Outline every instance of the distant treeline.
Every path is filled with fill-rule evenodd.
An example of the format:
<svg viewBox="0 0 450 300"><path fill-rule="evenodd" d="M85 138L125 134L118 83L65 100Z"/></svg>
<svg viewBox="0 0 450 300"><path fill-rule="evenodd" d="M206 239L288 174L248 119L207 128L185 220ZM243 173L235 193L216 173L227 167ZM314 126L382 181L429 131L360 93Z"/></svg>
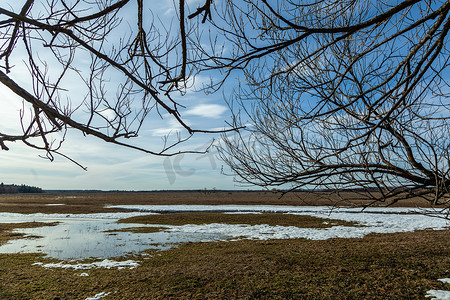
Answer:
<svg viewBox="0 0 450 300"><path fill-rule="evenodd" d="M1 183L0 186L0 194L7 194L26 193L43 193L42 189L38 187L29 186L25 185L18 185L12 184L12 185Z"/></svg>

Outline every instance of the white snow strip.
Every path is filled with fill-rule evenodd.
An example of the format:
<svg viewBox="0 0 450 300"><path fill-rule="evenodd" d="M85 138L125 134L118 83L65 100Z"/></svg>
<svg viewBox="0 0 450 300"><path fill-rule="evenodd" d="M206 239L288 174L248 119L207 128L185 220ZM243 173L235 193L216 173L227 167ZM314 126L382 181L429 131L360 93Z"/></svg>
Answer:
<svg viewBox="0 0 450 300"><path fill-rule="evenodd" d="M428 290L425 297L440 300L450 300L450 291L444 290ZM442 278L437 280L444 283L450 284L450 278Z"/></svg>
<svg viewBox="0 0 450 300"><path fill-rule="evenodd" d="M87 273L82 273L76 276L83 277L89 277L89 274Z"/></svg>
<svg viewBox="0 0 450 300"><path fill-rule="evenodd" d="M254 226L242 224L230 224L215 223L211 224L195 225L191 224L182 226L174 226L167 229L167 231L171 232L195 234L212 234L223 235L232 239L241 238L265 240L274 239L294 239L303 238L313 240L324 240L332 238L361 238L371 233L384 233L407 232L423 229L426 229L423 226L411 226L404 228L397 226L360 227L336 226L329 228L320 229L316 228L300 228L292 226L271 226L264 224ZM412 224L419 225L421 224Z"/></svg>
<svg viewBox="0 0 450 300"><path fill-rule="evenodd" d="M420 208L388 207L370 207L363 210L362 208L357 208L318 206L296 206L274 205L107 205L106 208L110 208L123 209L132 211L143 212L194 212L264 212L284 213L305 212L318 212L329 213L334 211L356 213L362 212L371 213L424 213L426 209ZM436 213L436 211L432 211L431 212Z"/></svg>
<svg viewBox="0 0 450 300"><path fill-rule="evenodd" d="M69 264L64 264L63 262L57 263L52 263L44 264L40 262L32 264L35 265L39 265L45 268L61 268L66 269L83 270L95 268L104 268L108 269L115 268L121 269L128 268L133 269L140 265L132 260L122 261L120 262L106 259L98 262L89 263Z"/></svg>
<svg viewBox="0 0 450 300"><path fill-rule="evenodd" d="M58 213L54 214L40 213L31 214L9 213L0 212L0 223L18 223L31 220L34 221L42 221L60 219L64 220L77 219L109 219L114 220L133 217L138 216L156 214L149 212L120 212L102 213L80 214L64 214Z"/></svg>
<svg viewBox="0 0 450 300"><path fill-rule="evenodd" d="M48 204L44 204L47 206L63 206L67 204L59 203L50 203Z"/></svg>
<svg viewBox="0 0 450 300"><path fill-rule="evenodd" d="M10 213L4 213L0 212L0 223L10 223L21 222L25 217L27 220L32 219L37 221L49 219L122 219L137 216L157 214L165 212L217 212L240 213L269 213L267 212L281 213L323 214L322 215L334 214L335 212L358 213L369 214L367 213L386 214L423 214L427 213L437 215L441 214L439 211L427 210L420 208L382 207L368 207L363 212L361 208L336 208L324 206L291 206L269 205L107 205L106 208L113 208L129 210L131 212L90 213L92 214L65 214L57 213L53 214L41 213L30 214Z"/></svg>
<svg viewBox="0 0 450 300"><path fill-rule="evenodd" d="M442 300L450 300L450 291L438 290L428 290L425 297L433 299Z"/></svg>
<svg viewBox="0 0 450 300"><path fill-rule="evenodd" d="M329 208L321 207L309 207L265 206L261 207L257 206L248 206L244 208L233 206L221 206L220 210L228 209L230 211L241 211L245 209L249 211L262 211L283 212L290 211L291 214L308 215L328 219L337 219L356 223L360 226L335 226L328 228L321 229L315 228L300 228L292 226L270 226L265 224L252 226L245 224L245 217L243 217L241 225L220 223L196 225L190 224L182 226L165 226L169 232L180 232L192 234L211 234L224 235L234 239L241 237L252 239L279 239L302 238L317 240L322 240L332 238L361 238L370 233L384 233L409 232L427 229L442 230L447 229L450 224L450 221L440 218L435 218L421 214L404 214L412 210L408 208L377 208L372 212L357 213L361 209L338 209L330 211ZM190 211L194 209L191 205L173 207L173 211L186 211ZM154 206L145 208L151 211L167 211L169 207ZM216 206L205 206L202 211L208 211L207 209L218 211L220 209ZM380 213L383 211L388 211L391 213Z"/></svg>
<svg viewBox="0 0 450 300"><path fill-rule="evenodd" d="M98 300L105 297L111 293L109 293L102 292L97 294L93 297L89 297L84 300Z"/></svg>
<svg viewBox="0 0 450 300"><path fill-rule="evenodd" d="M277 205L106 205L105 208L110 208L123 209L132 211L143 212L188 212L262 212L291 213L298 212L318 212L327 213L339 211L339 212L360 213L394 213L433 214L440 214L442 210L434 209L403 207L369 207L364 209L356 207L353 208L347 207L315 206L299 206Z"/></svg>
<svg viewBox="0 0 450 300"><path fill-rule="evenodd" d="M237 212L238 211L234 212L225 212L222 214L262 214L262 212L253 211L251 212L241 212L243 211Z"/></svg>

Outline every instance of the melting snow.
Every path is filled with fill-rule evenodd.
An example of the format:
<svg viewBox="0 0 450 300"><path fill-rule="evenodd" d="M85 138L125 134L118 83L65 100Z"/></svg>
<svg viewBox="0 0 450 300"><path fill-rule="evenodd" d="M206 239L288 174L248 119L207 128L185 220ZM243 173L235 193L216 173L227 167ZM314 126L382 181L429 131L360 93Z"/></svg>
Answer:
<svg viewBox="0 0 450 300"><path fill-rule="evenodd" d="M202 233L219 233L233 238L242 237L254 239L278 239L301 238L320 240L339 237L344 238L360 238L370 233L384 233L407 232L426 229L443 230L450 225L449 221L441 218L435 218L425 215L423 209L405 208L368 208L362 212L360 208L338 208L294 206L275 206L267 205L257 206L235 205L118 205L109 207L127 209L133 211L158 213L167 212L190 212L194 211L209 212L242 213L269 212L286 213L312 216L330 219L336 219L359 223L359 227L339 226L324 229L310 228L301 228L290 226L270 226L265 224L252 226L245 224L245 218L243 218L243 224L239 225L216 223L212 224L175 226L166 226L170 232Z"/></svg>
<svg viewBox="0 0 450 300"><path fill-rule="evenodd" d="M440 300L450 300L450 291L444 290L428 290L425 297ZM450 284L450 278L441 278L443 279L438 279L438 281L448 284Z"/></svg>
<svg viewBox="0 0 450 300"><path fill-rule="evenodd" d="M171 212L239 212L243 213L250 212L264 212L283 213L306 212L318 212L327 213L341 211L353 213L381 213L385 214L398 213L416 213L429 212L436 213L438 212L433 210L429 211L421 208L385 207L370 207L363 210L360 208L356 208L340 207L342 208L323 206L298 206L276 205L107 205L106 208L114 208L140 212L166 213Z"/></svg>
<svg viewBox="0 0 450 300"><path fill-rule="evenodd" d="M97 300L105 297L111 293L109 293L102 292L97 294L93 297L89 297L84 300Z"/></svg>
<svg viewBox="0 0 450 300"><path fill-rule="evenodd" d="M63 245L53 243L57 240L71 240L74 235L69 233L73 225L87 224L91 231L80 231L80 236L85 244L94 243L102 249L110 248L115 249L123 246L130 251L129 245L133 243L142 245L146 250L155 244L162 245L161 250L171 247L163 245L191 241L206 241L239 239L243 238L267 240L274 239L304 238L318 240L338 237L343 238L360 238L370 233L384 233L407 232L426 229L441 230L447 229L450 224L449 220L431 217L426 214L440 216L440 211L428 211L418 208L368 208L363 211L359 208L301 207L303 206L276 206L264 205L260 206L228 205L117 205L108 207L131 210L127 213L73 214L32 214L28 215L9 213L0 213L0 223L11 223L35 221L48 222L61 221L59 225L52 227L52 235L41 239L46 242L26 251L35 251L51 243L55 249L44 249L44 251L64 252ZM245 215L240 225L219 223L198 225L189 224L182 226L164 225L166 229L162 232L141 234L128 232L125 236L120 233L108 233L106 229L117 229L133 226L145 226L141 224L117 224L117 220L135 216L156 214L168 212L197 212L256 213L272 212L304 215L355 222L359 226L333 226L329 228L300 228L292 226L271 226L263 224L253 226L245 225ZM119 262L106 259L98 262L73 264L57 263L50 264L34 263L47 268L62 268L80 270L96 268L134 268L138 266L137 262L130 260ZM436 290L429 290L426 297L436 299L445 299L450 300L450 291ZM29 245L23 245L16 249L13 243L20 243L24 239L17 239L0 247L0 252L6 251L7 247L19 252ZM99 241L103 234L121 242L113 247L107 247ZM96 257L90 249L86 248L83 253L84 257ZM110 294L102 292L89 299L100 299ZM16 231L29 233L36 229L19 229ZM450 284L450 278L438 279L444 283ZM89 276L86 272L78 276ZM67 243L72 249L74 244ZM113 256L119 256L116 252Z"/></svg>
<svg viewBox="0 0 450 300"><path fill-rule="evenodd" d="M428 290L425 297L440 300L450 300L450 291L438 290Z"/></svg>
<svg viewBox="0 0 450 300"><path fill-rule="evenodd" d="M139 252L149 249L167 249L179 243L205 241L230 240L246 238L263 240L301 238L320 240L332 238L361 238L370 233L384 233L407 232L426 229L440 230L447 229L450 224L448 220L426 216L424 209L404 208L369 208L363 211L359 208L343 208L263 205L261 206L245 205L121 205L108 207L130 210L128 212L85 214L32 214L28 215L9 213L0 213L0 222L28 222L33 221L50 222L59 221L58 226L21 229L15 230L32 236L43 236L38 239L17 239L0 246L0 253L35 252L45 253L49 256L61 259L81 259L91 257L106 258L122 256L132 252ZM151 225L116 223L117 220L130 217L168 212L194 212L253 213L272 212L304 215L355 222L359 226L333 226L329 228L300 228L292 226L247 225L244 214L242 218L242 224L229 224L219 223L196 225L190 224L181 226L165 225L162 231L151 233L109 232L126 227L139 226L159 227L157 224Z"/></svg>
<svg viewBox="0 0 450 300"><path fill-rule="evenodd" d="M128 212L122 213L118 212L104 213L78 214L64 214L58 213L52 214L40 213L30 214L10 213L0 212L0 223L16 223L32 221L40 222L44 222L46 221L51 222L54 220L59 220L63 221L66 219L72 219L85 220L94 219L98 220L102 219L107 220L114 220L144 215L149 215L154 214L149 212Z"/></svg>
<svg viewBox="0 0 450 300"><path fill-rule="evenodd" d="M82 270L96 268L104 268L108 269L115 268L121 269L128 268L133 269L140 265L133 260L121 261L120 262L106 259L98 262L89 263L67 264L62 262L58 263L52 263L44 264L40 262L35 263L32 265L39 265L45 268L58 268L69 269ZM87 273L82 273L85 274ZM82 275L85 276L87 275Z"/></svg>

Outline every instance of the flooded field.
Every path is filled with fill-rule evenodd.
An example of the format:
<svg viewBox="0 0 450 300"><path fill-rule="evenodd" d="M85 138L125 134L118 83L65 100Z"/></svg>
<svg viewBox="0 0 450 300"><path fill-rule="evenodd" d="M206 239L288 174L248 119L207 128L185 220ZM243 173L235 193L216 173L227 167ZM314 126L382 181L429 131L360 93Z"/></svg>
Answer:
<svg viewBox="0 0 450 300"><path fill-rule="evenodd" d="M264 240L275 239L295 239L302 238L314 240L322 240L339 237L350 238L361 238L370 233L384 233L407 232L426 229L442 230L447 228L450 224L448 220L423 215L423 210L407 208L374 208L366 210L345 208L331 210L327 207L317 207L253 205L119 205L108 208L116 208L130 212L83 214L34 214L0 213L0 222L7 223L38 222L58 223L57 225L32 228L17 228L14 232L25 234L25 238L11 240L0 247L0 253L42 253L49 257L64 260L95 258L108 258L134 254L147 250L165 250L185 242L201 242L246 239ZM163 213L168 214L178 212L200 212L204 213L215 212L230 214L238 214L242 224L229 224L218 221L201 224L187 224L179 226L164 224L118 223L122 219L139 216L145 216L151 221L153 215ZM322 218L326 228L301 228L294 226L269 225L264 223L251 225L247 224L248 214L262 214L279 213L312 216ZM342 220L355 223L351 226L345 226L327 222L326 219ZM146 227L153 228L152 232L137 232L132 230L133 227L138 228Z"/></svg>
<svg viewBox="0 0 450 300"><path fill-rule="evenodd" d="M50 257L65 260L76 260L90 258L105 258L123 256L129 254L134 254L148 249L163 250L172 247L178 243L205 241L223 239L227 237L216 233L204 233L200 234L181 232L169 232L163 231L148 233L123 232L118 230L126 228L147 226L152 227L160 227L153 225L145 225L116 223L120 219L141 214L118 214L101 215L48 215L42 214L36 215L0 214L0 222L60 222L55 226L48 226L33 228L24 228L16 229L15 232L25 234L25 238L12 240L5 244L0 246L0 253L42 253Z"/></svg>
<svg viewBox="0 0 450 300"><path fill-rule="evenodd" d="M422 299L426 296L437 299L449 298L448 273L450 262L450 224L439 209L431 210L414 201L406 203L405 207L379 207L366 209L332 206L325 201L313 202L321 206L308 206L307 200L315 200L311 194L300 202L298 197L279 198L278 194L266 193L132 193L0 195L0 299L176 299L217 298L235 299L262 298L279 299L316 297L339 299L411 298Z"/></svg>

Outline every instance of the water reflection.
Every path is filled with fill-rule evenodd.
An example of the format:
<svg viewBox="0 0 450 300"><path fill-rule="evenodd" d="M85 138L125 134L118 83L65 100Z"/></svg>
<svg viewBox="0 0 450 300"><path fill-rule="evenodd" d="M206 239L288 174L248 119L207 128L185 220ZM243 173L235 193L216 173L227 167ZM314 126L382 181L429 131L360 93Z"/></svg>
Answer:
<svg viewBox="0 0 450 300"><path fill-rule="evenodd" d="M125 224L116 222L119 218L111 219L95 218L59 217L26 215L5 218L3 213L0 222L8 223L40 221L38 222L61 222L57 225L34 228L15 229L16 232L24 233L29 236L39 236L39 238L28 238L12 240L5 244L0 246L0 253L43 253L50 257L65 260L91 258L89 257L102 258L115 257L135 253L149 249L165 250L179 243L224 239L228 237L215 233L189 233L164 231L149 233L117 232L106 232L113 230L132 227L161 227L157 225Z"/></svg>
<svg viewBox="0 0 450 300"><path fill-rule="evenodd" d="M332 212L325 207L290 207L288 211L295 214L316 216L327 219L337 219L356 223L362 226L334 226L327 228L300 228L292 226L272 226L265 224L250 225L236 224L224 224L220 223L197 225L189 224L181 226L164 226L170 229L159 232L149 233L117 232L107 232L128 227L141 227L145 225L139 224L118 224L116 220L141 215L148 215L156 211L168 211L168 206L160 207L154 206L147 208L148 212L135 212L77 215L39 214L27 215L7 213L0 213L0 222L8 223L23 222L60 222L58 226L16 230L31 236L43 236L36 239L22 239L14 240L0 247L0 253L35 252L40 252L52 257L65 260L72 259L81 259L90 257L103 258L115 257L150 249L167 249L178 243L236 239L274 239L303 238L317 240L322 240L332 238L361 238L370 233L384 233L407 232L426 229L443 230L448 229L449 222L442 218L432 218L423 214L411 213L410 208L384 208L384 211L379 208L372 212L358 213L349 209L337 209ZM286 207L278 206L249 206L245 207L239 206L173 206L172 210L195 211L251 212L256 211L286 211ZM161 225L147 225L149 227L158 227ZM130 209L143 209L141 207L127 208Z"/></svg>

